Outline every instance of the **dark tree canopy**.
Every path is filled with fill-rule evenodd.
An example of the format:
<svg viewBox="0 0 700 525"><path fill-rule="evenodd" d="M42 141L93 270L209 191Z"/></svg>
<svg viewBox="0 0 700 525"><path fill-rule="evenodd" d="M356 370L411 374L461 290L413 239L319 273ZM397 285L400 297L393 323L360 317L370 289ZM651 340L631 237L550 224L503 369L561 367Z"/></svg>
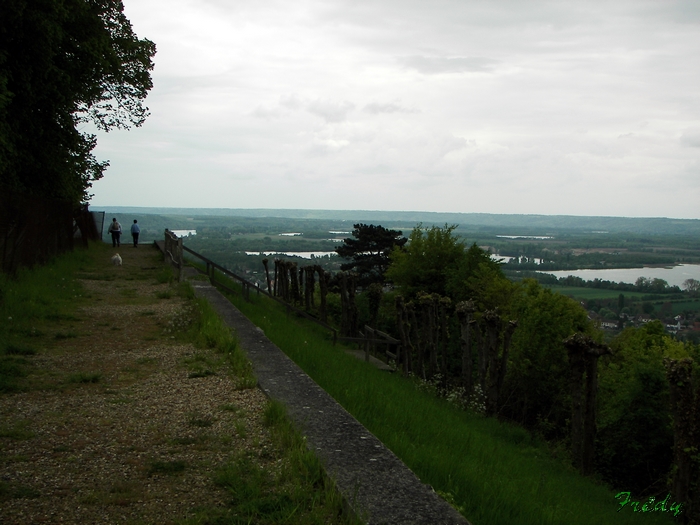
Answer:
<svg viewBox="0 0 700 525"><path fill-rule="evenodd" d="M100 130L123 129L141 125L149 113L143 102L152 85L151 76L155 46L151 41L138 39L124 13L121 0L3 0L0 4L0 183L4 188L21 193L71 201L74 205L87 200L92 182L101 178L109 163L97 161L92 153L96 143L95 136L78 130L79 125L91 122Z"/></svg>
<svg viewBox="0 0 700 525"><path fill-rule="evenodd" d="M379 225L360 224L355 224L352 234L354 238L346 238L341 246L335 248L338 255L344 258L352 259L352 262L341 265L341 269L346 271L351 270L358 274L358 285L366 287L375 282L383 283L385 272L390 263L389 255L395 247L402 248L407 241L400 231L390 230Z"/></svg>

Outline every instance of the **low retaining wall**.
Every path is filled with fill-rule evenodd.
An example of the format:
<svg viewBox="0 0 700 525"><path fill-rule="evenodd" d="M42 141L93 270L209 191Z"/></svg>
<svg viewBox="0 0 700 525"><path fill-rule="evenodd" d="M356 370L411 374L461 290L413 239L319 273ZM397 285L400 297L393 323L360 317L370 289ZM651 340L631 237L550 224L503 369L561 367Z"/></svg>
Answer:
<svg viewBox="0 0 700 525"><path fill-rule="evenodd" d="M435 493L432 488L422 483L394 454L321 388L275 345L213 286L199 281L192 281L196 295L207 299L222 317L228 326L236 330L239 342L252 362L260 387L268 396L285 404L290 417L307 439L308 446L317 454L353 512L371 525L469 525L468 521Z"/></svg>

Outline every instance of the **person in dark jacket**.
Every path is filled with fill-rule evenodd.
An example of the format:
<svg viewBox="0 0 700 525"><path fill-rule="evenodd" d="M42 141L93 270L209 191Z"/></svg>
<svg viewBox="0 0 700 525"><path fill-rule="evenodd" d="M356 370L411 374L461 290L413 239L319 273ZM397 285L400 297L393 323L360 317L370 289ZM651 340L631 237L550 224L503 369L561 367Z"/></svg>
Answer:
<svg viewBox="0 0 700 525"><path fill-rule="evenodd" d="M137 248L138 246L138 241L140 230L140 229L137 223L137 220L135 219L131 227L131 233L133 240L134 247Z"/></svg>
<svg viewBox="0 0 700 525"><path fill-rule="evenodd" d="M122 232L122 228L120 224L115 217L110 225L108 232L112 235L113 247L120 246L120 237Z"/></svg>

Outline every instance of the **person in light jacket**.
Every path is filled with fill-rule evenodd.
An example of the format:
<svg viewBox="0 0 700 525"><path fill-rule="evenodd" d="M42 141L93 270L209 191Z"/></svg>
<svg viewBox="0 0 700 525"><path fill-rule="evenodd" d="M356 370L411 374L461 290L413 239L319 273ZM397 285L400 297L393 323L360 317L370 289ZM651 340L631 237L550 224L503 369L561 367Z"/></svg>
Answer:
<svg viewBox="0 0 700 525"><path fill-rule="evenodd" d="M138 241L140 230L140 229L137 223L137 220L135 219L131 227L131 233L133 240L133 244L136 249L138 246Z"/></svg>
<svg viewBox="0 0 700 525"><path fill-rule="evenodd" d="M115 217L110 225L108 232L112 235L113 247L120 246L120 237L122 232L122 228L120 224Z"/></svg>

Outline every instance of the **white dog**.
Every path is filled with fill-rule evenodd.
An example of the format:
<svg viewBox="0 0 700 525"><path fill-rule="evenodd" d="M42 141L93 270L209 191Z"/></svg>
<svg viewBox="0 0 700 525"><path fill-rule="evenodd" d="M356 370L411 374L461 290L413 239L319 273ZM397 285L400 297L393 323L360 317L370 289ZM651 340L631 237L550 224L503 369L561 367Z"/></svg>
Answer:
<svg viewBox="0 0 700 525"><path fill-rule="evenodd" d="M114 265L117 266L121 266L122 264L122 259L118 253L117 252L111 259Z"/></svg>

